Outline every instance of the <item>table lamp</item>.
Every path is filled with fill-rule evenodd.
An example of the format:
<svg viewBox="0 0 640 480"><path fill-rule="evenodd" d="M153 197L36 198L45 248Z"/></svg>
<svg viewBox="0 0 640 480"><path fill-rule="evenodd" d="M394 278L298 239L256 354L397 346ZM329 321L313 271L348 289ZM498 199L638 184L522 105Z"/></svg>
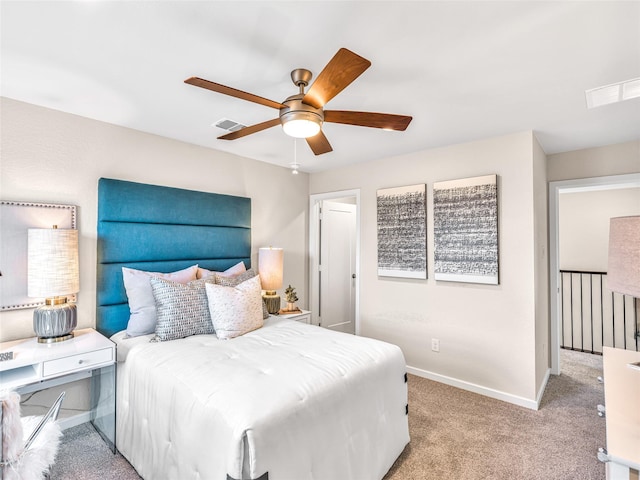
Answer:
<svg viewBox="0 0 640 480"><path fill-rule="evenodd" d="M40 343L51 343L67 340L73 337L73 330L77 325L77 312L76 305L68 301L67 296L79 292L78 230L72 229L58 229L55 225L50 229L28 229L28 297L45 298L45 304L35 309L33 317L33 327Z"/></svg>
<svg viewBox="0 0 640 480"><path fill-rule="evenodd" d="M265 291L262 297L264 299L267 309L270 314L277 314L280 308L281 299L277 294L276 290L282 288L283 282L283 248L264 247L259 249L258 267L262 289Z"/></svg>

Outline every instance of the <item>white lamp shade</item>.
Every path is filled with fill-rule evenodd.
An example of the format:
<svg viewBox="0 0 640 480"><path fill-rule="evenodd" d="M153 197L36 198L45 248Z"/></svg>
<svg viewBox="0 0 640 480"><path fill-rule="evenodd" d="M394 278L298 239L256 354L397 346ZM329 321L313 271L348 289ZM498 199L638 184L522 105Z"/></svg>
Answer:
<svg viewBox="0 0 640 480"><path fill-rule="evenodd" d="M78 230L73 229L52 229L28 229L28 296L37 298L63 296L79 292Z"/></svg>
<svg viewBox="0 0 640 480"><path fill-rule="evenodd" d="M282 248L264 247L266 248L259 248L258 268L262 287L263 290L276 290L282 288L283 282L283 260L284 256Z"/></svg>
<svg viewBox="0 0 640 480"><path fill-rule="evenodd" d="M626 217L610 218L609 247L607 282L608 288L612 291L640 298L640 216L630 216Z"/></svg>

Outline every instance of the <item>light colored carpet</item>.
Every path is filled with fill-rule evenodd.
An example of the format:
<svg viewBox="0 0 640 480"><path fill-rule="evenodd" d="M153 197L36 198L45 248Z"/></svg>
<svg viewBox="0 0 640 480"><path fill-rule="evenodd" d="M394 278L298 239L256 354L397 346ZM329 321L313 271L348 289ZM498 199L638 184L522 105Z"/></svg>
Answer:
<svg viewBox="0 0 640 480"><path fill-rule="evenodd" d="M605 466L596 459L597 448L605 445L605 420L597 416L596 404L604 402L603 386L596 381L597 376L602 375L602 357L562 350L562 375L550 377L539 411L534 411L414 376L409 376L409 417L411 442L383 480L480 480L605 480ZM89 423L66 431L51 478L55 480L139 480L137 473L120 454L113 455Z"/></svg>
<svg viewBox="0 0 640 480"><path fill-rule="evenodd" d="M114 455L91 424L85 423L65 431L62 440L55 463L51 470L50 475L50 480L137 480L141 478L124 457L118 453Z"/></svg>
<svg viewBox="0 0 640 480"><path fill-rule="evenodd" d="M597 415L597 403L605 404L603 386L597 382L597 377L602 374L602 357L563 350L561 354L562 375L550 377L539 411L527 409L417 377L411 375L409 383L409 417L411 442L396 462L384 480L418 479L457 480L491 479L500 480L526 479L531 480L605 480L605 466L596 459L597 448L605 445L605 420Z"/></svg>

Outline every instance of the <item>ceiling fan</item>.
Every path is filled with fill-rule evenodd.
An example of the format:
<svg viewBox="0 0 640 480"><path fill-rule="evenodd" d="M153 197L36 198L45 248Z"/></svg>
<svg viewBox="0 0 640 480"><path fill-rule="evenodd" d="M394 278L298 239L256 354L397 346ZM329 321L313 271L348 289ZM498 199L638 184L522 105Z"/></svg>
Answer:
<svg viewBox="0 0 640 480"><path fill-rule="evenodd" d="M341 48L328 63L305 94L304 90L312 78L312 73L305 69L296 69L291 72L291 77L294 84L299 87L299 93L289 97L281 103L197 77L187 78L185 83L280 110L278 118L252 125L218 137L224 140L234 140L281 124L285 133L291 136L305 139L315 155L319 155L333 151L332 147L321 129L323 122L335 123L378 128L389 130L404 131L412 120L410 116L369 112L324 110L324 106L358 77L370 66L371 62L345 48Z"/></svg>

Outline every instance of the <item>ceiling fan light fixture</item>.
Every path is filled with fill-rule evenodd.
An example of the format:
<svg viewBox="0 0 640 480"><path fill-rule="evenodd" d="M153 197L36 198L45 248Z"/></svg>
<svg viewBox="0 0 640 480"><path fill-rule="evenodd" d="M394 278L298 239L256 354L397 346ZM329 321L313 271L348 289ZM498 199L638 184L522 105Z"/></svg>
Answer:
<svg viewBox="0 0 640 480"><path fill-rule="evenodd" d="M313 112L305 111L291 111L281 115L281 120L284 132L288 135L295 138L306 138L314 136L320 132L322 121L321 117Z"/></svg>

